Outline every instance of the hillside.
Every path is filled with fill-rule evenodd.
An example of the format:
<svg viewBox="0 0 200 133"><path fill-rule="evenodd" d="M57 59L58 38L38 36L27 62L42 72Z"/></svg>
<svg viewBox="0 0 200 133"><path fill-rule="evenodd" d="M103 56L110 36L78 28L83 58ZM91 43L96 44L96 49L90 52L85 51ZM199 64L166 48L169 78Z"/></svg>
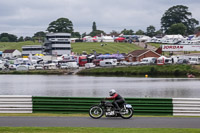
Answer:
<svg viewBox="0 0 200 133"><path fill-rule="evenodd" d="M73 43L71 44L72 50L74 53L78 53L80 54L84 51L88 53L95 53L93 52L94 50L98 53L102 53L103 54L108 53L112 54L113 53L117 53L118 50L120 54L121 53L127 53L132 51L135 50L141 49L142 48L134 44L124 43L96 43L88 42L84 42L82 43ZM27 41L23 42L0 42L0 51L4 51L6 49L19 49L17 50L22 51L22 46L27 45L40 45L40 43L35 43L31 41ZM102 44L104 45L101 45Z"/></svg>
<svg viewBox="0 0 200 133"><path fill-rule="evenodd" d="M113 53L117 53L118 50L120 54L121 53L128 53L135 50L141 49L142 48L134 44L124 43L94 43L85 42L83 43L72 43L71 46L73 48L72 51L76 53L82 53L84 51L89 54L90 53L95 53L93 52L94 50L98 53L102 53L103 54L108 53L112 54ZM102 44L104 45L102 46L101 44Z"/></svg>
<svg viewBox="0 0 200 133"><path fill-rule="evenodd" d="M0 51L4 51L6 49L16 49L20 51L22 51L22 46L29 45L40 45L40 43L36 42L38 43L35 43L31 41L27 41L23 42L0 42Z"/></svg>

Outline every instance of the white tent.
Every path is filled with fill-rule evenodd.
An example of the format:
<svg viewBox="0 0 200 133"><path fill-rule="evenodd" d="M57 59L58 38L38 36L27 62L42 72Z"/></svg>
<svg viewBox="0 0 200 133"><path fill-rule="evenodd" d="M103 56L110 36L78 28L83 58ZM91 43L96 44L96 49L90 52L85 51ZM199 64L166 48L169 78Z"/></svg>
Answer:
<svg viewBox="0 0 200 133"><path fill-rule="evenodd" d="M102 36L100 40L103 42L114 42L114 38L110 36Z"/></svg>

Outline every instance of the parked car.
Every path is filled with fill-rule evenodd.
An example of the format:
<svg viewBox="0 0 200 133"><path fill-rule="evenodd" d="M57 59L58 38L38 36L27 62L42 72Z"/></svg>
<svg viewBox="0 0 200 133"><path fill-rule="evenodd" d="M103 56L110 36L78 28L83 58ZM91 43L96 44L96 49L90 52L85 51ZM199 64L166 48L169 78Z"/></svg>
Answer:
<svg viewBox="0 0 200 133"><path fill-rule="evenodd" d="M38 70L43 70L44 69L42 64L37 64L36 66L35 64L35 69Z"/></svg>
<svg viewBox="0 0 200 133"><path fill-rule="evenodd" d="M31 65L29 65L28 68L30 70L35 70L35 66Z"/></svg>
<svg viewBox="0 0 200 133"><path fill-rule="evenodd" d="M62 63L60 66L61 69L65 69L69 68L68 64L66 63Z"/></svg>
<svg viewBox="0 0 200 133"><path fill-rule="evenodd" d="M16 70L16 65L12 64L9 65L9 70Z"/></svg>
<svg viewBox="0 0 200 133"><path fill-rule="evenodd" d="M18 65L16 68L17 71L28 71L28 65Z"/></svg>
<svg viewBox="0 0 200 133"><path fill-rule="evenodd" d="M191 62L187 59L178 59L177 64L189 64Z"/></svg>
<svg viewBox="0 0 200 133"><path fill-rule="evenodd" d="M95 67L94 63L86 63L85 66L85 68L94 68Z"/></svg>
<svg viewBox="0 0 200 133"><path fill-rule="evenodd" d="M57 67L55 63L51 63L49 64L48 65L48 69L54 70L58 68Z"/></svg>

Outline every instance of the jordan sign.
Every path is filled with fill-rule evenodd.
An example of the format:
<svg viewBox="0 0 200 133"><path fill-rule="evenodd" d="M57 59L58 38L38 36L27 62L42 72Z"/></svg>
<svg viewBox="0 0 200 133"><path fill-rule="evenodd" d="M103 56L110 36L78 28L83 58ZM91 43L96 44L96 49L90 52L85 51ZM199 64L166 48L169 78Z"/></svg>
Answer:
<svg viewBox="0 0 200 133"><path fill-rule="evenodd" d="M200 51L200 45L162 45L162 50L163 52L168 51Z"/></svg>

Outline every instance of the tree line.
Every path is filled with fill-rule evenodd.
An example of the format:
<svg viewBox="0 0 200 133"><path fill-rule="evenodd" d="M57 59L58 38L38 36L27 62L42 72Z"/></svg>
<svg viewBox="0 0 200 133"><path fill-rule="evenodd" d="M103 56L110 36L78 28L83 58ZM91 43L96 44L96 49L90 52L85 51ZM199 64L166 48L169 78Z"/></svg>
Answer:
<svg viewBox="0 0 200 133"><path fill-rule="evenodd" d="M161 19L161 28L157 30L156 29L153 25L147 26L146 31L140 30L139 30L135 32L131 29L124 29L120 32L118 32L114 30L109 34L111 35L117 35L121 34L128 35L146 35L152 37L158 35L171 34L175 34L188 35L196 33L200 31L199 21L194 18L192 18L192 13L188 11L188 7L183 5L177 5L168 9L163 15ZM94 36L102 34L107 34L102 30L97 29L96 22L93 22L92 26L92 30L91 32L87 34L86 32L81 35L79 32L75 32L73 28L73 24L72 21L67 18L60 18L50 23L46 31L49 32L55 33L60 32L67 33L71 33L72 37L74 38L78 38L83 37L87 35ZM43 41L46 34L46 33L42 31L38 31L40 32L35 33L33 37L21 37L17 38L17 36L11 34L5 33L0 34L0 41L3 42L8 42L25 41L34 40Z"/></svg>

